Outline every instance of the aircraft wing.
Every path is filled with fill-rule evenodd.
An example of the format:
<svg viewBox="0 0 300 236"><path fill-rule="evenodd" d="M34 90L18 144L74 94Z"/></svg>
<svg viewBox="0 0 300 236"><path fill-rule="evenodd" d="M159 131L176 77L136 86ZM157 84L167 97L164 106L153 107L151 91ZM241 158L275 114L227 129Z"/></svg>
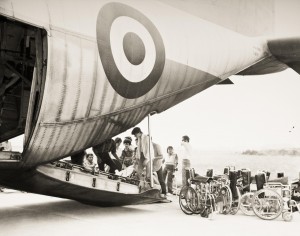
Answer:
<svg viewBox="0 0 300 236"><path fill-rule="evenodd" d="M300 74L300 37L292 37L294 38L289 38L271 39L267 41L267 45L270 53L270 56L266 58L238 73L238 75L258 75L271 73L278 72L284 70L289 67L296 71L296 72Z"/></svg>

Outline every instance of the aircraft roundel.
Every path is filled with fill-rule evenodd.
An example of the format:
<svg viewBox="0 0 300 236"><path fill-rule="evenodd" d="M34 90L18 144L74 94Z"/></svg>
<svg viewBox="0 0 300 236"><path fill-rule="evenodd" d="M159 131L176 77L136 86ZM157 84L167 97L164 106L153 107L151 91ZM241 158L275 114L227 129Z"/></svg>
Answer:
<svg viewBox="0 0 300 236"><path fill-rule="evenodd" d="M165 63L165 50L162 38L159 32L153 23L141 12L127 5L119 3L108 3L102 7L98 14L97 23L97 41L100 58L106 75L110 83L117 93L126 98L134 99L143 96L155 86L162 74Z"/></svg>

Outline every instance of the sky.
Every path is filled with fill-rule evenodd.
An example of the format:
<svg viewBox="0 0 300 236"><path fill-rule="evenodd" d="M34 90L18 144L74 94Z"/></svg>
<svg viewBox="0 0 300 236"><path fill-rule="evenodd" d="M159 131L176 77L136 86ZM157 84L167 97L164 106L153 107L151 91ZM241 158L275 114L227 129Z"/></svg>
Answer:
<svg viewBox="0 0 300 236"><path fill-rule="evenodd" d="M274 74L258 76L235 76L229 77L235 85L219 85L211 87L189 99L162 113L151 116L150 121L151 133L154 142L158 143L164 148L170 145L179 148L182 136L187 135L191 138L190 142L195 150L203 151L243 151L249 149L270 149L293 148L300 148L300 76L290 68L282 72ZM13 150L21 150L23 136L21 136L12 140ZM147 117L138 125L144 133L148 134L148 120ZM119 135L122 138L131 135L131 129L126 132Z"/></svg>
<svg viewBox="0 0 300 236"><path fill-rule="evenodd" d="M219 85L211 87L204 91L168 110L162 113L151 116L150 121L151 133L154 141L159 143L165 147L171 145L179 148L182 135L188 135L194 148L198 150L220 150L241 151L249 149L265 149L300 148L300 76L292 70L288 68L286 71L274 74L258 76L232 76L231 79L235 85ZM144 133L148 133L148 118L139 124ZM131 130L120 135L120 138L130 134Z"/></svg>

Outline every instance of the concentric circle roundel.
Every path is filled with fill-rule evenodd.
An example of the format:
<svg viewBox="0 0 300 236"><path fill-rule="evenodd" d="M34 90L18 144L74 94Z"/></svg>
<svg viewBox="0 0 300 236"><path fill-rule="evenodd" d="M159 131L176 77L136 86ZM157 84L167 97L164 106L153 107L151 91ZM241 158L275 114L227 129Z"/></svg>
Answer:
<svg viewBox="0 0 300 236"><path fill-rule="evenodd" d="M142 96L151 90L159 80L163 71L165 63L165 51L163 41L161 36L154 24L143 14L139 11L127 5L119 3L108 3L102 7L98 14L97 23L97 38L98 48L102 64L106 75L113 88L123 97L134 99Z"/></svg>

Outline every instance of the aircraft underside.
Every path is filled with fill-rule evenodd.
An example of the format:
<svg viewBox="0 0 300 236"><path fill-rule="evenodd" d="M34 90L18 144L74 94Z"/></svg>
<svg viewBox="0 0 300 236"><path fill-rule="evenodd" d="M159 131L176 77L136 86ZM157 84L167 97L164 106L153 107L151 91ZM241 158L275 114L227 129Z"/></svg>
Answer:
<svg viewBox="0 0 300 236"><path fill-rule="evenodd" d="M52 162L54 163L42 165L36 168L25 170L0 170L0 185L17 190L35 193L45 195L76 200L83 203L100 206L117 206L137 204L141 204L166 201L160 197L160 186L154 185L154 187L150 188L148 183L125 177L118 176L102 172L94 173L84 171L81 166L74 165L64 162Z"/></svg>

